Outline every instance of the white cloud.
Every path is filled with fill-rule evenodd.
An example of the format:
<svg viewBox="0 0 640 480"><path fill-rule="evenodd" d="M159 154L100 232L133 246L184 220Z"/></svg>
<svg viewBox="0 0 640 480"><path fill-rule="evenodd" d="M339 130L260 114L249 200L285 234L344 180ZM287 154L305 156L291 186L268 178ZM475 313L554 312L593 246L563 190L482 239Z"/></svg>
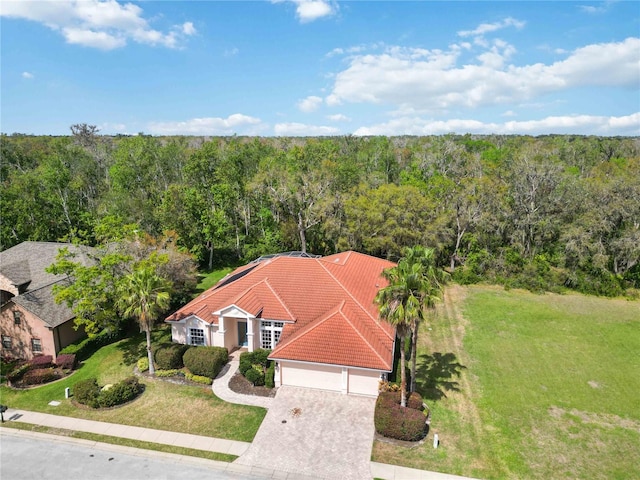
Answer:
<svg viewBox="0 0 640 480"><path fill-rule="evenodd" d="M212 117L196 118L180 122L153 122L148 125L147 130L150 134L165 135L213 135L254 134L264 128L261 119L241 114L233 114L226 118Z"/></svg>
<svg viewBox="0 0 640 480"><path fill-rule="evenodd" d="M22 73L21 76L26 79L32 79L36 77L31 73L27 71L26 71Z"/></svg>
<svg viewBox="0 0 640 480"><path fill-rule="evenodd" d="M331 136L340 134L340 130L334 127L309 125L298 123L280 123L275 125L274 132L276 136Z"/></svg>
<svg viewBox="0 0 640 480"><path fill-rule="evenodd" d="M607 12L613 2L611 1L606 1L599 5L580 5L579 7L582 12L589 14L602 14Z"/></svg>
<svg viewBox="0 0 640 480"><path fill-rule="evenodd" d="M421 111L441 112L454 107L476 107L526 101L546 93L562 91L573 87L592 86L614 86L636 88L640 81L638 62L640 55L640 38L631 37L621 42L588 45L574 51L565 59L548 65L541 63L518 66L506 64L515 49L506 42L494 41L491 47L477 56L478 63L459 64L461 50L452 46L447 51L392 47L387 47L382 54L363 54L352 57L346 68L335 75L333 87L324 100L330 106L348 103L390 104L401 110L412 108Z"/></svg>
<svg viewBox="0 0 640 480"><path fill-rule="evenodd" d="M192 22L176 25L167 33L152 28L143 16L143 9L132 3L121 4L115 0L57 0L36 2L26 1L3 1L0 13L4 17L25 19L44 24L49 28L60 33L68 43L106 50L124 47L128 40L143 44L164 46L170 48L177 48L185 37L196 34L196 30Z"/></svg>
<svg viewBox="0 0 640 480"><path fill-rule="evenodd" d="M615 117L584 115L552 116L537 120L509 121L502 123L485 123L481 121L470 119L456 119L440 120L426 119L418 117L407 117L397 118L385 123L360 128L355 131L354 135L364 136L371 135L436 135L449 133L498 134L528 134L532 135L553 134L614 135L640 135L640 111L627 116Z"/></svg>
<svg viewBox="0 0 640 480"><path fill-rule="evenodd" d="M314 96L310 96L306 98L301 100L297 104L297 106L300 111L308 113L317 110L321 105L323 101L322 97Z"/></svg>
<svg viewBox="0 0 640 480"><path fill-rule="evenodd" d="M231 57L235 56L239 53L239 49L235 47L234 48L228 49L224 51L224 56L227 57Z"/></svg>
<svg viewBox="0 0 640 480"><path fill-rule="evenodd" d="M185 22L182 26L182 32L186 35L191 36L196 34L197 32L192 22Z"/></svg>
<svg viewBox="0 0 640 480"><path fill-rule="evenodd" d="M474 36L483 36L484 34L493 32L502 29L509 27L514 27L518 29L522 29L525 26L526 22L515 19L511 17L508 17L501 21L493 23L484 23L479 25L476 29L472 30L461 31L457 32L459 36L463 37Z"/></svg>
<svg viewBox="0 0 640 480"><path fill-rule="evenodd" d="M296 15L301 23L311 22L320 18L334 15L337 10L337 6L328 1L324 0L272 0L273 3L281 3L285 1L295 4L296 8Z"/></svg>
<svg viewBox="0 0 640 480"><path fill-rule="evenodd" d="M345 115L341 114L335 114L333 115L328 115L326 118L331 121L336 122L350 122L351 118Z"/></svg>

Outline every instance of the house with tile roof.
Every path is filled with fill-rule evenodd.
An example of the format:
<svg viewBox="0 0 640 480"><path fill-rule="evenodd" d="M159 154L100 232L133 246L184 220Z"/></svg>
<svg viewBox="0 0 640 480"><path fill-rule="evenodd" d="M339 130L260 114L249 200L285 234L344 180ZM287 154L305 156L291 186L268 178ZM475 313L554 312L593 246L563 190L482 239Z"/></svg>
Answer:
<svg viewBox="0 0 640 480"><path fill-rule="evenodd" d="M394 266L392 262L351 251L325 257L278 255L262 258L237 269L211 288L167 318L166 322L171 324L173 341L184 344L222 346L230 350L245 346L249 352L261 347L272 350L269 358L276 362L275 386L286 385L307 387L360 395L377 396L379 379L384 379L393 367L395 332L393 327L379 319L378 309L374 302L375 294L387 284L381 275L384 269Z"/></svg>
<svg viewBox="0 0 640 480"><path fill-rule="evenodd" d="M57 304L54 299L53 286L66 280L66 276L47 273L45 269L55 261L59 250L65 247L76 255L76 261L89 262L90 247L81 247L66 243L44 242L24 242L0 253L0 329L3 357L29 359L37 355L51 355L55 358L61 349L86 335L82 329L75 330L73 311L65 304Z"/></svg>

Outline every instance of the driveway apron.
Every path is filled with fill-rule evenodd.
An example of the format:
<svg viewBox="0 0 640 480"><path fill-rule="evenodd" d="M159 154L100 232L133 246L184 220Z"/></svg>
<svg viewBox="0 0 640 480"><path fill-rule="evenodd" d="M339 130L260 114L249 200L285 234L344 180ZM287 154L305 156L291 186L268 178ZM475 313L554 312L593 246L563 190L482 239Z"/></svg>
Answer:
<svg viewBox="0 0 640 480"><path fill-rule="evenodd" d="M370 457L374 435L374 426L373 422L375 399L310 389L284 386L279 388L273 403L251 445L234 463L283 471L316 478L371 479Z"/></svg>

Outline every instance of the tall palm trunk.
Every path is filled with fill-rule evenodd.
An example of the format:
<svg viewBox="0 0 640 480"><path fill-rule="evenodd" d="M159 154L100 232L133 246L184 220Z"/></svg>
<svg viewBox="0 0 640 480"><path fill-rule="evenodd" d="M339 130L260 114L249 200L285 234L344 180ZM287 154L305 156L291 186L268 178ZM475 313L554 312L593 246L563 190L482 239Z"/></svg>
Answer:
<svg viewBox="0 0 640 480"><path fill-rule="evenodd" d="M406 407L407 392L406 371L406 365L405 342L405 336L399 337L400 341L400 361L401 383L400 388L401 396L401 406Z"/></svg>
<svg viewBox="0 0 640 480"><path fill-rule="evenodd" d="M146 328L145 331L146 335L147 351L149 366L149 374L154 375L155 371L154 365L153 362L153 357L151 345L151 335L150 328Z"/></svg>
<svg viewBox="0 0 640 480"><path fill-rule="evenodd" d="M410 361L411 363L411 371L410 392L416 392L416 380L417 358L417 343L419 323L417 323L412 327L411 355Z"/></svg>

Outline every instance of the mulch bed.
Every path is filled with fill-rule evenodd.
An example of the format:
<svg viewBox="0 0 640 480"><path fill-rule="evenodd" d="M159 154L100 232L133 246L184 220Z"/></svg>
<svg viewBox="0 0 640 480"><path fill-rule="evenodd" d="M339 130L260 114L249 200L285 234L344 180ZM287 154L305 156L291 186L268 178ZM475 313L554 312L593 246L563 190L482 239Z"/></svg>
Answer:
<svg viewBox="0 0 640 480"><path fill-rule="evenodd" d="M276 393L276 388L269 388L262 386L254 386L241 374L238 371L231 379L229 382L229 388L236 393L248 395L267 397L274 397Z"/></svg>

